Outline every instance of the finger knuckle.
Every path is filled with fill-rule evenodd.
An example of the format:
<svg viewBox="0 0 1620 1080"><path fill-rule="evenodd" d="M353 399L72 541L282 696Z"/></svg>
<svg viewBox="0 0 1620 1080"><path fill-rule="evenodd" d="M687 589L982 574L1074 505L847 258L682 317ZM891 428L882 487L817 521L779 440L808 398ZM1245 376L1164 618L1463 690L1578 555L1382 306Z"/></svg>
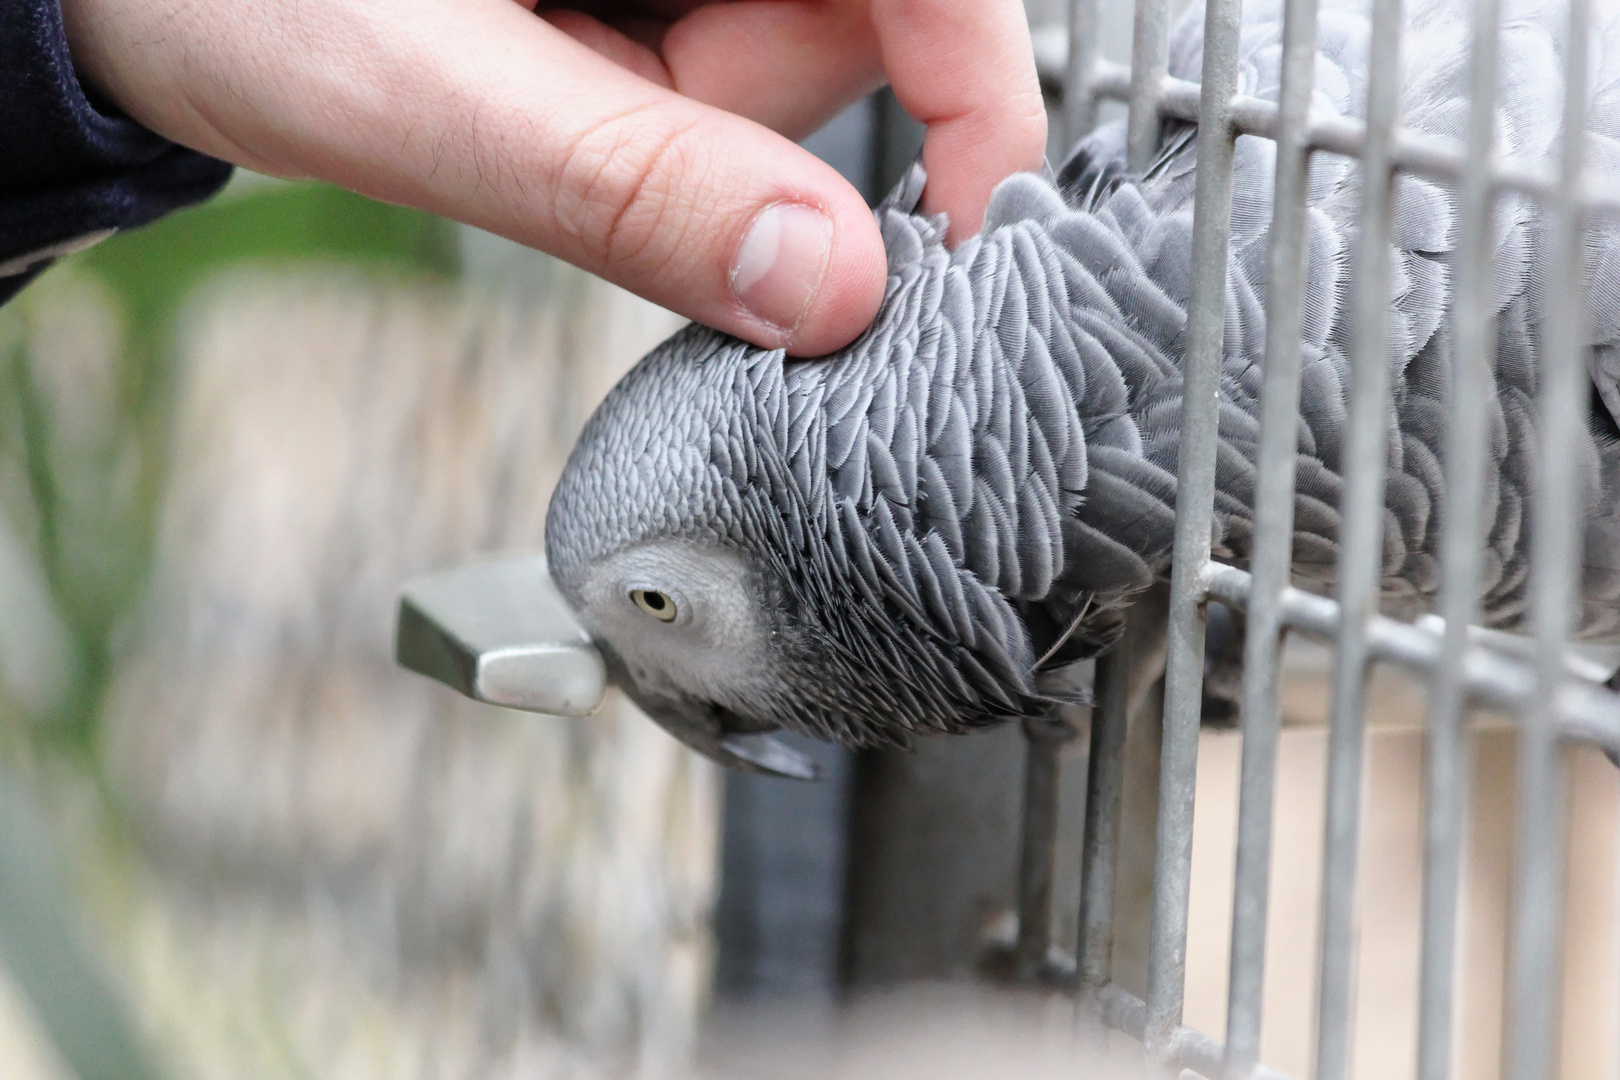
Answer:
<svg viewBox="0 0 1620 1080"><path fill-rule="evenodd" d="M688 189L700 170L701 152L693 136L693 122L673 119L655 107L624 114L593 126L574 141L565 159L559 181L562 227L573 234L577 242L609 264L640 261L677 244L690 212Z"/></svg>

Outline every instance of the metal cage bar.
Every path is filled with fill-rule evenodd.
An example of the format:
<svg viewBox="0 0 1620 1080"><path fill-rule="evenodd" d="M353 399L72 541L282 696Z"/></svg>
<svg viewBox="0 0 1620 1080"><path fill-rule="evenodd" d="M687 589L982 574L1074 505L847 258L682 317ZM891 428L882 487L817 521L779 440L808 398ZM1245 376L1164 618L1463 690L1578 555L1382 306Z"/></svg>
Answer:
<svg viewBox="0 0 1620 1080"><path fill-rule="evenodd" d="M1420 135L1397 128L1390 153L1393 168L1412 175L1459 184L1466 180L1471 164L1464 147L1454 141ZM1546 201L1556 193L1559 177L1537 163L1501 157L1490 160L1488 174L1494 191L1515 192ZM1307 140L1311 148L1355 158L1363 157L1366 138L1365 124L1352 118L1314 114L1309 121ZM1236 133L1275 139L1278 121L1278 103L1245 95L1232 96L1228 116ZM1076 80L1094 100L1130 101L1131 67L1098 59L1089 78ZM1157 99L1160 118L1198 121L1201 97L1200 84L1166 76ZM1592 215L1620 214L1620 190L1599 187L1583 179L1579 199Z"/></svg>
<svg viewBox="0 0 1620 1080"><path fill-rule="evenodd" d="M1025 723L1025 771L1021 823L1021 841L1018 894L1018 933L1013 952L1016 977L1027 980L1043 975L1051 947L1054 879L1059 820L1060 753L1062 744L1074 733L1063 721L1051 724Z"/></svg>
<svg viewBox="0 0 1620 1080"><path fill-rule="evenodd" d="M1320 1080L1345 1080L1349 1073L1353 995L1355 898L1364 765L1366 693L1371 661L1367 619L1377 612L1383 567L1387 425L1385 421L1390 394L1391 250L1394 169L1392 154L1399 108L1400 79L1375 77L1368 82L1360 241L1353 298L1350 402L1337 578L1341 617L1335 642L1323 872L1316 1068ZM1371 71L1398 72L1402 13L1401 0L1374 0L1368 64Z"/></svg>
<svg viewBox="0 0 1620 1080"><path fill-rule="evenodd" d="M1349 1075L1366 677L1377 663L1402 667L1428 681L1418 1051L1419 1080L1446 1080L1452 1071L1462 864L1472 745L1467 723L1473 708L1499 709L1520 720L1519 842L1514 887L1507 1059L1512 1080L1551 1076L1555 1046L1564 826L1563 748L1578 741L1620 753L1620 700L1567 654L1579 563L1576 473L1584 430L1559 419L1581 412L1584 291L1556 290L1547 298L1550 333L1541 376L1542 475L1536 496L1532 649L1514 649L1476 628L1488 423L1485 379L1495 359L1489 229L1496 200L1517 194L1545 203L1554 223L1554 260L1567 280L1580 281L1583 231L1592 216L1620 213L1620 190L1598 190L1584 171L1587 0L1571 3L1562 156L1556 168L1496 156L1494 140L1499 0L1476 0L1469 76L1472 95L1466 139L1460 144L1400 129L1396 79L1371 80L1367 122L1310 113L1317 0L1286 0L1282 90L1277 103L1236 94L1240 0L1208 0L1200 84L1167 77L1169 0L1137 0L1130 66L1103 59L1097 42L1098 0L1071 0L1068 56L1044 81L1063 90L1065 134L1071 143L1093 126L1100 99L1125 101L1129 165L1138 170L1149 164L1166 118L1198 122L1192 297L1189 304L1177 517L1172 572L1147 996L1141 1000L1112 982L1110 970L1131 658L1124 649L1099 661L1088 765L1076 983L1083 1012L1137 1038L1159 1064L1211 1076L1285 1079L1258 1061L1281 642L1289 631L1335 644L1315 1076L1340 1080ZM1442 543L1440 615L1409 625L1379 614L1390 281L1389 241L1394 184L1402 172L1456 184L1461 208L1454 305L1445 333L1455 355L1446 436L1445 486L1451 510ZM1360 158L1367 178L1353 316L1350 440L1337 599L1309 594L1290 585L1295 420L1299 394L1299 334L1307 180L1315 151ZM1202 605L1212 598L1246 614L1244 751L1226 1040L1220 1042L1182 1025L1193 804L1203 660ZM1212 562L1210 545L1234 143L1243 134L1278 142L1252 572ZM1374 0L1373 65L1398 71L1401 0ZM1044 767L1031 744L1032 813L1043 813ZM1043 844L1051 829L1025 827Z"/></svg>
<svg viewBox="0 0 1620 1080"><path fill-rule="evenodd" d="M1583 427L1568 421L1582 410L1587 381L1584 356L1586 296L1575 284L1583 280L1585 213L1581 205L1588 85L1587 0L1570 0L1565 60L1565 91L1559 183L1549 208L1552 224L1552 272L1573 287L1550 290L1546 298L1548 335L1540 369L1540 473L1533 499L1536 514L1532 545L1532 623L1537 643L1535 668L1537 692L1523 716L1518 771L1518 821L1513 923L1511 928L1507 1066L1509 1080L1536 1080L1553 1075L1561 982L1559 960L1563 900L1565 771L1554 704L1568 678L1563 658L1573 623L1581 550L1578 492Z"/></svg>
<svg viewBox="0 0 1620 1080"><path fill-rule="evenodd" d="M1095 687L1098 704L1093 714L1087 777L1084 838L1082 842L1080 906L1076 966L1080 992L1099 992L1109 981L1112 955L1113 906L1123 795L1123 768L1132 657L1130 635L1126 635L1118 649L1098 661Z"/></svg>
<svg viewBox="0 0 1620 1080"><path fill-rule="evenodd" d="M1169 1060L1182 1021L1196 767L1200 725L1205 629L1201 611L1206 585L1204 571L1210 561L1218 434L1218 396L1222 361L1235 133L1231 123L1231 100L1237 85L1241 0L1208 0L1205 15L1202 85L1210 89L1199 103L1196 151L1198 160L1192 232L1191 281L1183 372L1183 407L1178 465L1178 495L1170 589L1159 797L1149 955L1145 1038L1150 1055Z"/></svg>
<svg viewBox="0 0 1620 1080"><path fill-rule="evenodd" d="M1468 629L1478 616L1481 554L1486 532L1483 511L1489 434L1486 389L1494 363L1495 339L1489 242L1494 196L1489 169L1494 153L1499 11L1497 0L1475 0L1470 57L1470 99L1466 151L1470 165L1460 190L1460 225L1451 326L1454 380L1449 390L1444 483L1452 499L1441 541L1441 589L1439 605L1444 624L1439 663L1429 686L1426 757L1417 1080L1446 1080L1450 1076L1455 1032L1457 958L1463 854L1472 761L1467 721L1469 704L1462 663L1469 646Z"/></svg>
<svg viewBox="0 0 1620 1080"><path fill-rule="evenodd" d="M1259 1062L1262 988L1269 875L1272 797L1281 714L1279 698L1283 591L1288 587L1293 544L1295 471L1301 359L1299 346L1306 264L1308 175L1311 151L1305 136L1314 80L1316 44L1316 0L1288 0L1285 14L1273 229L1271 237L1266 346L1263 376L1252 582L1244 658L1243 702L1245 725L1241 783L1242 793L1224 1070L1228 1076L1250 1076Z"/></svg>
<svg viewBox="0 0 1620 1080"><path fill-rule="evenodd" d="M1133 171L1146 170L1157 148L1162 127L1160 109L1167 73L1171 8L1169 0L1140 0L1135 9L1133 24L1132 61L1129 76L1127 131L1127 164Z"/></svg>
<svg viewBox="0 0 1620 1080"><path fill-rule="evenodd" d="M1099 0L1069 0L1067 39L1067 55L1062 76L1063 100L1062 125L1064 145L1071 146L1094 127L1096 122L1098 90L1094 73L1099 63Z"/></svg>

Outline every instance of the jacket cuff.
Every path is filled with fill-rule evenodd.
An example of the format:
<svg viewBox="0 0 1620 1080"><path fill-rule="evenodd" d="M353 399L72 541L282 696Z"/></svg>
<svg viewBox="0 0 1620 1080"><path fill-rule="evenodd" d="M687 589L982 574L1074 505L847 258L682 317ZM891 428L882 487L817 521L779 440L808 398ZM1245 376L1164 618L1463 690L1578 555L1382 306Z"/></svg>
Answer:
<svg viewBox="0 0 1620 1080"><path fill-rule="evenodd" d="M141 225L175 209L207 198L227 182L232 166L173 143L89 99L72 66L58 0L14 0L0 5L0 70L8 73L0 90L0 303L51 262L123 229Z"/></svg>

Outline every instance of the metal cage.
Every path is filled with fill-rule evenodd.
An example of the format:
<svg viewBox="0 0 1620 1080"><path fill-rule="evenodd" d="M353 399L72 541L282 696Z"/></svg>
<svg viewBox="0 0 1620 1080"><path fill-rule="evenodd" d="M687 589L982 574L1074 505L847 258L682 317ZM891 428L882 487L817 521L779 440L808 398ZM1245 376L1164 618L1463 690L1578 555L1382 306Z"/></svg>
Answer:
<svg viewBox="0 0 1620 1080"><path fill-rule="evenodd" d="M1201 86L1166 76L1172 0L1136 0L1130 67L1100 59L1099 0L1070 0L1068 46L1045 58L1042 78L1060 102L1068 143L1092 128L1101 98L1126 101L1130 165L1143 168L1155 150L1164 117L1198 122L1192 282L1166 671L1145 1001L1111 978L1130 654L1124 649L1100 660L1088 766L1079 940L1071 978L1082 1012L1140 1040L1157 1066L1229 1079L1283 1076L1258 1061L1279 721L1279 669L1283 635L1292 632L1330 643L1334 654L1314 1061L1317 1080L1349 1076L1355 902L1368 678L1375 664L1399 665L1428 684L1417 1077L1444 1080L1453 1074L1460 883L1470 779L1471 713L1485 707L1511 715L1518 729L1517 848L1510 933L1504 1070L1511 1080L1542 1080L1555 1072L1566 800L1564 748L1571 740L1620 749L1620 698L1578 671L1568 655L1580 546L1575 463L1587 382L1581 332L1586 298L1574 287L1547 296L1552 333L1541 358L1543 383L1530 647L1510 650L1476 629L1487 436L1484 394L1494 345L1487 320L1491 271L1485 227L1498 192L1522 191L1549 210L1558 279L1579 281L1584 224L1620 208L1620 192L1596 190L1583 172L1588 0L1571 0L1563 152L1555 167L1498 158L1493 148L1499 2L1475 0L1470 66L1471 104L1465 145L1417 137L1397 125L1398 79L1370 79L1366 123L1310 115L1317 14L1314 0L1286 0L1280 102L1237 95L1240 0L1207 0ZM1451 330L1458 371L1448 419L1445 485L1453 516L1442 540L1441 622L1399 623L1377 612L1389 377L1380 346L1390 303L1391 182L1402 171L1455 183L1463 222ZM1329 600L1291 587L1290 572L1307 169L1319 151L1360 158L1366 176L1358 272L1351 308L1355 338L1337 595ZM1278 146L1253 560L1248 571L1211 561L1217 413L1234 143L1242 133L1273 139ZM1212 599L1246 613L1242 750L1227 1024L1222 1040L1182 1024L1206 603ZM1057 816L1057 746L1033 731L1027 749L1017 968L1027 980L1048 976ZM1402 25L1400 0L1373 0L1371 65L1395 71Z"/></svg>

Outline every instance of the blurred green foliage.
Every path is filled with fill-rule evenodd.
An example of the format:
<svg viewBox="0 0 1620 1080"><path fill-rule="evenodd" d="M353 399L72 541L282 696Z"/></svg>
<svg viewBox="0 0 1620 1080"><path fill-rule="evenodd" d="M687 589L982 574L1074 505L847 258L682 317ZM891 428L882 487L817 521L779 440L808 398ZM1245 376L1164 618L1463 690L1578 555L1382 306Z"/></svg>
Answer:
<svg viewBox="0 0 1620 1080"><path fill-rule="evenodd" d="M0 453L17 454L32 506L7 508L21 518L51 600L72 642L71 686L35 731L63 750L93 752L96 713L110 673L112 642L121 622L141 596L149 568L155 512L163 486L178 313L200 284L239 264L348 265L376 275L449 280L460 272L454 225L428 214L373 201L328 185L241 176L218 198L135 231L119 235L55 268L0 314ZM113 306L122 337L115 351L107 426L93 446L60 437L58 418L73 407L61 397L75 393L71 380L47 377L52 357L35 355L31 294L48 294L51 275L80 275L96 285Z"/></svg>
<svg viewBox="0 0 1620 1080"><path fill-rule="evenodd" d="M460 272L453 225L422 212L381 204L330 186L242 176L214 202L183 211L141 230L116 236L47 273L0 313L0 526L21 542L64 637L64 685L41 715L26 709L0 684L0 735L13 751L29 744L99 786L97 715L111 676L115 641L143 594L150 571L154 527L168 461L168 433L179 313L199 285L242 263L347 265L374 275L449 280ZM64 1062L80 1080L137 1080L155 1075L108 987L78 946L45 817L34 810L34 796L7 779L6 754L0 753L0 952L0 963L30 998ZM75 320L113 329L95 364L73 354L84 342L60 331Z"/></svg>
<svg viewBox="0 0 1620 1080"><path fill-rule="evenodd" d="M54 834L32 795L0 769L0 960L8 977L29 997L40 1027L75 1080L150 1080L159 1074L128 1022L123 1005L83 948L84 936L74 922L73 906L62 903L68 889L54 848Z"/></svg>
<svg viewBox="0 0 1620 1080"><path fill-rule="evenodd" d="M249 180L240 195L231 190L213 202L179 212L148 227L116 236L72 260L77 267L104 279L123 305L132 349L143 352L160 348L177 308L196 285L225 268L246 261L302 261L347 262L381 272L451 278L460 270L453 225L429 214L376 202L326 184Z"/></svg>

